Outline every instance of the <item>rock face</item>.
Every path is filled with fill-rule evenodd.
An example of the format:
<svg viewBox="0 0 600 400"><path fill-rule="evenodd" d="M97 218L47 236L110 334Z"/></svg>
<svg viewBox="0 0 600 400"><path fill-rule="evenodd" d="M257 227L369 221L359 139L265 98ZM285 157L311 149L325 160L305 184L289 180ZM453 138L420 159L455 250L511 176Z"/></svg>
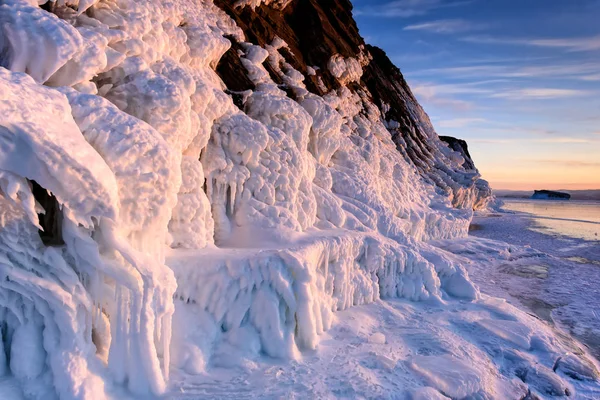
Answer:
<svg viewBox="0 0 600 400"><path fill-rule="evenodd" d="M338 81L327 68L328 63L332 56L337 54L343 57L356 57L364 43L350 12L352 6L349 0L292 0L283 11L263 3L256 7L236 7L237 2L225 0L216 0L215 4L226 12L244 32L247 41L262 47L272 43L275 37L281 38L288 46L284 53L285 61L306 76L305 83L308 90L321 96L341 86ZM245 69L237 69L233 75L220 75L230 89L234 90L230 85L237 75L246 75ZM274 80L283 83L281 79L270 66L265 65ZM308 68L320 67L315 75L309 75ZM236 54L235 44L228 52ZM227 62L224 56L220 64Z"/></svg>
<svg viewBox="0 0 600 400"><path fill-rule="evenodd" d="M283 55L282 63L286 63L306 76L304 83L308 91L321 96L345 87L363 99L363 112L374 104L379 110L399 152L418 169L424 178L450 197L455 207L480 209L488 206L493 196L488 183L482 180L468 151L465 141L449 137L438 137L428 117L412 93L400 70L391 62L383 50L365 43L352 16L352 3L347 0L293 0L286 3L283 9L267 2L245 6L225 0L216 0L215 4L226 12L244 32L247 41L262 46L269 45L277 38L281 38L288 46L279 50ZM255 89L239 59L244 53L235 39L231 38L232 46L220 61L217 71L231 93ZM293 93L268 61L264 65L273 80L294 97ZM454 161L461 156L458 169L454 165ZM448 152L444 143L454 152Z"/></svg>

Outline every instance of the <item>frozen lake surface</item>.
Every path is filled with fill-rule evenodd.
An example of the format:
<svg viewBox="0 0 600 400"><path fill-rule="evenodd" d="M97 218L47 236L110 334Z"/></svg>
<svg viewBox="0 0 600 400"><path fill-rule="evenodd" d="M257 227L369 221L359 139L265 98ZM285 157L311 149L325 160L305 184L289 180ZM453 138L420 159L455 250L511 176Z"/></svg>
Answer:
<svg viewBox="0 0 600 400"><path fill-rule="evenodd" d="M594 241L600 240L600 202L592 201L571 201L549 200L511 199L501 199L505 202L503 209L511 211L528 213L534 216L533 220L534 224L529 228L545 233L557 234L566 236Z"/></svg>
<svg viewBox="0 0 600 400"><path fill-rule="evenodd" d="M472 243L447 243L442 246L469 259L468 269L470 276L485 293L507 299L514 304L529 310L540 318L581 340L596 358L600 358L600 265L600 242L594 233L599 231L600 204L596 202L571 202L520 200L511 200L505 202L504 210L512 211L476 215L472 222L469 238L463 240ZM498 246L504 241L507 247Z"/></svg>

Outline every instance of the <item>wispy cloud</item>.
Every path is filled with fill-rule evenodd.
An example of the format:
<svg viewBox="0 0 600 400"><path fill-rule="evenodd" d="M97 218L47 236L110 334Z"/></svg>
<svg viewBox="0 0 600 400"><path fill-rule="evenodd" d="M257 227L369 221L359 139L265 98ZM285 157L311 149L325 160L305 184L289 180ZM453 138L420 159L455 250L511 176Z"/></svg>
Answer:
<svg viewBox="0 0 600 400"><path fill-rule="evenodd" d="M584 75L580 77L578 78L585 81L600 81L600 73L596 74Z"/></svg>
<svg viewBox="0 0 600 400"><path fill-rule="evenodd" d="M464 118L458 118L456 124L460 124L461 120L465 122L465 127L473 123L476 127L473 129L468 129L473 133L477 133L480 137L469 139L469 142L507 144L512 143L535 144L591 144L596 145L600 144L600 131L597 136L587 134L583 134L579 136L571 134L570 131L552 130L541 127L514 125L507 125L504 120L499 121L494 119ZM444 121L434 119L434 126L443 128L441 125Z"/></svg>
<svg viewBox="0 0 600 400"><path fill-rule="evenodd" d="M470 93L481 93L481 89L464 87L461 85L446 85L424 84L414 84L412 87L412 91L423 103L454 110L455 111L466 111L474 108L474 104L464 100L453 98L452 95Z"/></svg>
<svg viewBox="0 0 600 400"><path fill-rule="evenodd" d="M497 86L486 88L480 86L487 85L491 86L497 83L502 83L502 80L496 81L493 80L488 83L483 83L486 81L460 84L450 84L418 83L413 85L413 93L426 102L435 99L442 97L448 97L464 95L473 95L481 97L508 99L551 99L577 97L587 96L593 94L593 92L575 89L553 88L527 87L513 88L515 87L501 87Z"/></svg>
<svg viewBox="0 0 600 400"><path fill-rule="evenodd" d="M563 48L572 51L587 51L600 50L600 35L595 36L579 38L555 39L536 39L527 41L526 44L533 46L544 47Z"/></svg>
<svg viewBox="0 0 600 400"><path fill-rule="evenodd" d="M530 141L537 143L544 143L565 144L578 144L595 143L598 141L583 138L567 137L555 137L557 138L535 139Z"/></svg>
<svg viewBox="0 0 600 400"><path fill-rule="evenodd" d="M560 159L534 159L525 161L532 163L536 163L547 164L556 166L559 165L567 167L590 168L595 168L600 167L600 162L593 162L581 160L566 159L568 160Z"/></svg>
<svg viewBox="0 0 600 400"><path fill-rule="evenodd" d="M430 97L438 95L459 94L489 94L493 91L486 89L478 88L476 84L446 84L424 83L417 83L413 85L413 93L426 97Z"/></svg>
<svg viewBox="0 0 600 400"><path fill-rule="evenodd" d="M438 76L441 74L459 77L502 78L536 78L559 77L589 80L593 80L600 79L600 63L585 62L576 64L562 64L554 65L550 64L538 65L527 65L523 66L488 64L458 66L454 67L425 69L413 72L412 75L421 76L426 76L433 75Z"/></svg>
<svg viewBox="0 0 600 400"><path fill-rule="evenodd" d="M443 20L438 20L409 25L402 29L406 31L423 31L437 33L458 33L482 29L486 26L485 25L479 24L464 20L458 19L447 19Z"/></svg>
<svg viewBox="0 0 600 400"><path fill-rule="evenodd" d="M441 128L463 128L471 125L488 122L485 118L456 118L455 119L443 120L435 122L436 127Z"/></svg>
<svg viewBox="0 0 600 400"><path fill-rule="evenodd" d="M544 99L551 99L571 97L578 97L590 95L591 93L587 91L572 89L542 88L526 88L520 89L510 90L492 94L490 97L499 98L517 99L521 98Z"/></svg>
<svg viewBox="0 0 600 400"><path fill-rule="evenodd" d="M487 36L468 36L461 39L473 43L490 44L518 45L551 48L558 48L573 52L600 50L600 35L595 36L572 38L506 38Z"/></svg>
<svg viewBox="0 0 600 400"><path fill-rule="evenodd" d="M428 103L440 107L457 111L467 111L472 109L476 106L474 103L458 99L449 98L445 97L428 97L427 100Z"/></svg>
<svg viewBox="0 0 600 400"><path fill-rule="evenodd" d="M476 106L471 102L463 100L446 97L437 96L432 94L416 94L422 102L429 105L434 105L441 108L450 109L454 111L465 111L473 109Z"/></svg>
<svg viewBox="0 0 600 400"><path fill-rule="evenodd" d="M491 139L483 138L485 139L480 138L476 138L474 139L469 139L468 142L471 143L495 144L509 144L515 142L507 139Z"/></svg>
<svg viewBox="0 0 600 400"><path fill-rule="evenodd" d="M386 17L390 18L395 17L400 17L404 18L416 16L424 15L436 9L443 8L460 6L472 3L474 0L451 1L445 0L395 0L387 3L375 6L366 6L358 9L353 12L357 15L366 15L371 16Z"/></svg>
<svg viewBox="0 0 600 400"><path fill-rule="evenodd" d="M559 133L558 131L541 128L532 127L526 126L516 126L504 125L503 122L494 121L490 121L487 126L479 128L478 131L479 132L487 134L501 136L505 136L508 134L531 135L538 136L542 136L541 140L545 140L550 135L555 135ZM556 137L549 139L555 141Z"/></svg>
<svg viewBox="0 0 600 400"><path fill-rule="evenodd" d="M470 139L469 138L469 142L477 143L500 144L528 143L549 144L587 144L598 143L598 141L587 139L582 138L564 137L556 137L554 138L543 138L533 139L529 138L517 139L519 138L511 139L478 138Z"/></svg>

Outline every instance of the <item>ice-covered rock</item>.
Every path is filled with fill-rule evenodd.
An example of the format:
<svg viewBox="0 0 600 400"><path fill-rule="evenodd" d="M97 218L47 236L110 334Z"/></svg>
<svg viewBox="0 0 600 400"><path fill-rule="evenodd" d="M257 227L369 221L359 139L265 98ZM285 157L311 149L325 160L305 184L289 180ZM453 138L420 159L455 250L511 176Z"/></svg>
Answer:
<svg viewBox="0 0 600 400"><path fill-rule="evenodd" d="M348 2L336 1L329 12L313 2L296 16L290 1L104 1L42 2L18 0L0 3L0 263L0 373L11 373L28 398L109 398L118 385L143 399L166 392L171 367L193 374L206 373L212 364L227 367L253 362L262 355L287 359L318 346L320 336L333 325L335 312L387 298L399 297L446 307L446 301L478 302L482 297L459 261L425 241L466 236L472 212L485 190L476 171L464 167L465 158L442 143L396 68L375 48L365 46L350 15ZM494 369L487 364L479 369L446 356L420 356L407 364L430 385L454 397L477 395ZM528 348L533 334L521 325L482 320L476 326L517 347ZM45 190L55 202L62 241L48 247L38 233L44 202L37 193ZM381 356L378 363L393 371L397 359ZM305 30L303 18L308 16L323 29ZM388 340L384 334L373 334L372 345L384 346ZM551 374L538 386L563 387ZM560 368L587 373L573 362ZM265 29L250 28L249 14ZM289 16L290 29L283 29L285 15ZM465 384L460 388L451 387L455 379ZM326 21L335 17L337 29Z"/></svg>

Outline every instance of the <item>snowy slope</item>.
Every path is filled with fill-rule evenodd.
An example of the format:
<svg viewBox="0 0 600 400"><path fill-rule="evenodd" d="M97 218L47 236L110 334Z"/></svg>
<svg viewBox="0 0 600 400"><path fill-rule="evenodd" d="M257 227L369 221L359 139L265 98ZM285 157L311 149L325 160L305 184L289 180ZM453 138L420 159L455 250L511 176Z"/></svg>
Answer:
<svg viewBox="0 0 600 400"><path fill-rule="evenodd" d="M353 57L332 54L322 67L336 83L323 92L307 90L307 77L285 60L290 46L278 36L261 45L250 43L236 21L209 0L90 0L72 1L0 0L0 257L0 360L1 390L19 390L25 398L93 399L173 395L179 388L169 374L211 376L214 367L239 368L269 359L298 360L319 347L320 337L333 326L338 312L391 297L427 304L410 306L416 320L430 306L443 314L458 307L455 323L473 322L533 354L519 358L519 365L543 378L504 368L475 344L482 366L473 367L469 352L458 354L448 341L441 344L440 354L415 356L403 364L436 393L460 398L471 394L488 399L513 390L564 395L586 386L552 370L552 363L569 348L531 318L510 308L499 317L469 278L459 259L425 241L465 237L474 206L487 204L486 187L475 170L464 170L464 157L439 141L417 101L407 106L411 115L410 142L396 132L401 126L387 115L391 108L374 103L367 87L356 88L373 57L365 47ZM231 91L216 72L220 60L234 45L244 76L254 90ZM239 9L290 12L290 1L242 1ZM52 247L42 240L37 229L56 236ZM583 361L574 356L567 368L578 369ZM593 387L596 374L586 373L584 381Z"/></svg>

